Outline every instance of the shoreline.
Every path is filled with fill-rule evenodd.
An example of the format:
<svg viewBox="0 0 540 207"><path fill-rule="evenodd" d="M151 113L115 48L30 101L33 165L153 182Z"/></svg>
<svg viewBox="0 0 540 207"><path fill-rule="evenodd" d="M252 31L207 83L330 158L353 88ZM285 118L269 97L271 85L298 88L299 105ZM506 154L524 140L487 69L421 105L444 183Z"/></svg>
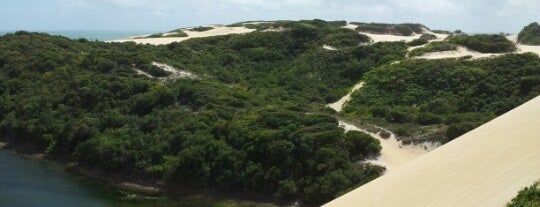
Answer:
<svg viewBox="0 0 540 207"><path fill-rule="evenodd" d="M156 181L153 185L149 181L137 182L127 179L123 179L120 174L105 173L95 170L90 169L72 162L63 162L52 158L43 153L25 152L22 144L13 144L4 140L0 140L0 150L5 150L27 159L43 162L48 162L59 166L65 172L71 175L80 176L89 181L96 184L100 187L111 187L117 191L125 191L132 193L150 196L165 196L172 201L178 198L192 198L205 199L211 201L231 201L241 206L260 206L265 207L288 206L295 206L289 203L281 203L268 196L252 194L247 192L220 192L215 189L192 188L187 186L177 185L167 185Z"/></svg>

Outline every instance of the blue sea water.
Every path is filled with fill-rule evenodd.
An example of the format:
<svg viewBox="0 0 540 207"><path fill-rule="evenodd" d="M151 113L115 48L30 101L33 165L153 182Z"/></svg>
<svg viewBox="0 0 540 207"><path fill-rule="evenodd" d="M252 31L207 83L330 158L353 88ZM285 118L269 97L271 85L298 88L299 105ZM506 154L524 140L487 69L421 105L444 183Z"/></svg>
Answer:
<svg viewBox="0 0 540 207"><path fill-rule="evenodd" d="M92 41L94 40L105 41L109 40L122 39L128 37L142 35L158 33L161 31L88 31L66 30L55 30L53 31L35 31L37 32L42 32L47 33L53 35L58 35L66 37L73 39L85 38ZM16 31L0 31L0 35L2 35L15 32Z"/></svg>

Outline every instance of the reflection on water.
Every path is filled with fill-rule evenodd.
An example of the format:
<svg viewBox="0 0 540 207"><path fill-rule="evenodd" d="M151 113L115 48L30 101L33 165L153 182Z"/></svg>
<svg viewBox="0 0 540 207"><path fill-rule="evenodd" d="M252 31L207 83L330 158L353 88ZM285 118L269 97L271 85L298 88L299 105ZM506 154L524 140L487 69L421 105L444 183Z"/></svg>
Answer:
<svg viewBox="0 0 540 207"><path fill-rule="evenodd" d="M169 207L192 206L237 206L233 201L211 201L203 199L176 199L172 200L164 197L139 200L133 201L134 196L126 193L122 193L110 188L105 187L76 176L66 173L60 165L54 163L43 161L30 159L16 155L8 151L0 149L0 207L82 207Z"/></svg>

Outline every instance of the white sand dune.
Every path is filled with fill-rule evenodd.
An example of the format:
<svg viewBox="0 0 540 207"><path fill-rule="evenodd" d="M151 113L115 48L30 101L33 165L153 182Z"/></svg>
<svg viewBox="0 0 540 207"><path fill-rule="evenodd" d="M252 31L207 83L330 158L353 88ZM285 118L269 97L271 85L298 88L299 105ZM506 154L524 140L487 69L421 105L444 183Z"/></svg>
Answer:
<svg viewBox="0 0 540 207"><path fill-rule="evenodd" d="M453 207L484 207L503 206L513 198L520 189L533 183L540 178L540 96L462 136L375 180L325 205L329 207L347 207L351 206L374 207L415 207L420 206Z"/></svg>
<svg viewBox="0 0 540 207"><path fill-rule="evenodd" d="M331 108L336 111L339 112L341 111L345 103L349 101L351 98L352 93L361 88L364 86L364 82L361 82L353 86L352 90L346 95L337 101L333 103L327 105L327 107Z"/></svg>
<svg viewBox="0 0 540 207"><path fill-rule="evenodd" d="M187 29L181 30L189 36L185 37L171 37L149 38L132 38L116 40L108 41L111 42L126 42L131 41L140 44L147 44L158 45L169 44L173 42L179 42L184 41L188 39L195 38L199 38L224 35L249 33L255 31L255 29L251 29L244 27L237 27L215 26L211 26L215 28L210 30L201 32L195 31L190 31ZM168 33L164 35L171 34L175 34L173 33Z"/></svg>

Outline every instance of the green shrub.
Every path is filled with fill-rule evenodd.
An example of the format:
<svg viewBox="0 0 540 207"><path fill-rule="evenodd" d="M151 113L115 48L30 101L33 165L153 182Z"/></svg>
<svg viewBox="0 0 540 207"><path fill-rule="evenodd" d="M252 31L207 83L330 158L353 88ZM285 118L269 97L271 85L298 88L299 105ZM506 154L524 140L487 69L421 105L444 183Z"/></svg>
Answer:
<svg viewBox="0 0 540 207"><path fill-rule="evenodd" d="M427 46L419 48L417 48L411 51L409 54L410 57L420 56L425 54L428 53L435 52L450 51L458 49L456 48L458 47L454 44L453 44L446 42L432 42L427 45Z"/></svg>
<svg viewBox="0 0 540 207"><path fill-rule="evenodd" d="M437 38L437 36L432 34L424 34L420 36L420 39L429 40L427 41L432 40L438 39Z"/></svg>
<svg viewBox="0 0 540 207"><path fill-rule="evenodd" d="M189 29L189 31L193 31L200 32L208 31L214 29L213 27L209 27L199 26L200 27L196 27Z"/></svg>
<svg viewBox="0 0 540 207"><path fill-rule="evenodd" d="M457 44L482 53L503 53L512 52L516 50L515 44L502 35L457 35L449 38L448 42L452 43Z"/></svg>
<svg viewBox="0 0 540 207"><path fill-rule="evenodd" d="M530 24L522 29L518 36L518 42L522 44L535 45L540 45L540 25L536 22Z"/></svg>
<svg viewBox="0 0 540 207"><path fill-rule="evenodd" d="M419 38L417 39L416 39L412 41L407 43L408 46L418 46L423 45L429 43L429 41L425 39Z"/></svg>
<svg viewBox="0 0 540 207"><path fill-rule="evenodd" d="M540 186L537 182L531 186L523 189L522 189L515 198L513 198L511 202L507 204L507 207L536 207L540 206Z"/></svg>
<svg viewBox="0 0 540 207"><path fill-rule="evenodd" d="M414 33L422 33L425 26L424 26L420 24L393 24L371 23L361 23L353 22L350 24L354 24L359 26L356 28L356 31L363 32L379 34L389 34L403 36L409 36L413 34Z"/></svg>

